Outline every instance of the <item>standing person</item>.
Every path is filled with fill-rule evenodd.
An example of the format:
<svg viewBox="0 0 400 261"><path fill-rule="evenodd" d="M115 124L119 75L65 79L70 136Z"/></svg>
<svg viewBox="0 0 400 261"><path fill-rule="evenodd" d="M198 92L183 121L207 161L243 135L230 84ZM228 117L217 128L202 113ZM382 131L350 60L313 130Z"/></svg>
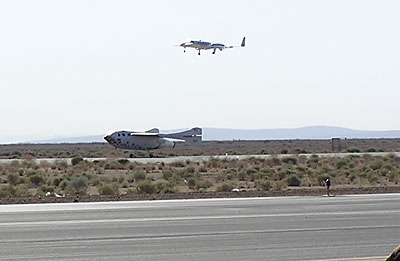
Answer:
<svg viewBox="0 0 400 261"><path fill-rule="evenodd" d="M329 197L330 195L330 189L331 183L328 177L325 182L327 196Z"/></svg>

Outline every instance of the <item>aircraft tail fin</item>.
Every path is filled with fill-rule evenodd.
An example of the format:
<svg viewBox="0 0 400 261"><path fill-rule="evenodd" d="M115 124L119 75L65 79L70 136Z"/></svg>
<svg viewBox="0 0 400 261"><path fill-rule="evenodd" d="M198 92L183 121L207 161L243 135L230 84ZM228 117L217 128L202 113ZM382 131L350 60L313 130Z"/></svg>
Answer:
<svg viewBox="0 0 400 261"><path fill-rule="evenodd" d="M245 43L246 37L243 37L241 44L241 47L245 47Z"/></svg>
<svg viewBox="0 0 400 261"><path fill-rule="evenodd" d="M174 139L178 139L183 140L186 142L184 143L195 144L200 144L202 141L202 129L197 127L195 127L190 130L176 133L166 134L165 133L164 137Z"/></svg>
<svg viewBox="0 0 400 261"><path fill-rule="evenodd" d="M148 133L159 133L159 129L158 128L155 128L151 129L145 132Z"/></svg>

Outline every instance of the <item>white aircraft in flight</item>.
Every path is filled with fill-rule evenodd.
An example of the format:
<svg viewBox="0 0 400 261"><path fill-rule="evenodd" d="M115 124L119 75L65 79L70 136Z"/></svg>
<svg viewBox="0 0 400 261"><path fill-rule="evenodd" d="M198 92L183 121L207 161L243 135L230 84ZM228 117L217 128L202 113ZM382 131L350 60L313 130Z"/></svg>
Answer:
<svg viewBox="0 0 400 261"><path fill-rule="evenodd" d="M176 145L176 143L181 143L183 142L191 144L200 144L202 141L202 129L197 127L190 130L176 133L164 134L159 133L159 129L154 128L145 132L121 131L117 131L111 134L104 137L104 138L108 143L116 148L122 149L135 150L144 150L148 152L152 150L163 148L174 148ZM151 158L153 155L149 153Z"/></svg>
<svg viewBox="0 0 400 261"><path fill-rule="evenodd" d="M203 50L208 50L213 49L213 52L211 53L215 54L215 53L218 48L221 52L222 51L225 49L237 47L245 47L245 43L246 37L243 37L242 41L240 46L227 46L223 44L217 43L213 43L201 41L193 41L185 42L177 46L183 47L184 48L184 52L186 52L186 48L195 48L197 51L198 49L198 55L200 55L200 51Z"/></svg>

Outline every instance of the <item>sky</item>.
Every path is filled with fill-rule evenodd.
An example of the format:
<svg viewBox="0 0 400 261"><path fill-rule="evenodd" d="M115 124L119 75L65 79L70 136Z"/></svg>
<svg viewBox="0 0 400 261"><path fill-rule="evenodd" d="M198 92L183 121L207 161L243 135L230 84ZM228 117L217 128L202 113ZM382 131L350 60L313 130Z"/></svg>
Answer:
<svg viewBox="0 0 400 261"><path fill-rule="evenodd" d="M400 33L399 1L338 0L334 1L307 0L253 1L232 0L210 1L152 1L92 0L44 1L0 0L0 107L2 120L0 126L0 143L17 142L54 138L104 134L116 130L179 129L197 126L204 127L246 129L293 128L318 125L335 126L366 130L400 130ZM240 46L242 36L246 36L246 47L226 50L215 54L205 51L198 57L196 50L188 49L185 54L182 48L174 46L188 40L200 40Z"/></svg>

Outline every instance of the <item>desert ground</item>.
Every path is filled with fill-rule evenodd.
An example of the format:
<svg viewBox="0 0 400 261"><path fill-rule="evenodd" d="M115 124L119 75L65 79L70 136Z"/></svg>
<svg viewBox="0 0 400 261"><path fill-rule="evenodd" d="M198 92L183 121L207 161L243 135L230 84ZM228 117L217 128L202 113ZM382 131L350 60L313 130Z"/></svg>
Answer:
<svg viewBox="0 0 400 261"><path fill-rule="evenodd" d="M179 155L210 155L209 159L201 162L181 161L168 164L160 163L142 164L128 161L124 158L147 156L142 152L131 155L133 151L117 150L105 143L81 144L21 144L0 146L0 157L4 159L20 159L0 164L0 203L53 202L150 199L267 196L296 195L321 195L325 193L324 182L328 177L332 183L332 194L379 193L400 192L400 158L391 152L400 151L400 139L372 139L370 140L346 140L341 151L350 152L361 152L361 154L350 154L343 158L336 157L330 158L319 157L313 153L331 152L331 142L327 140L235 141L217 142L206 142L198 147L179 146L173 150L161 150L156 152L156 157L171 157ZM217 159L211 155L270 154L271 158L265 159L251 158L239 160ZM53 162L35 162L36 158L60 158ZM389 152L384 156L370 156L367 152ZM103 160L88 161L83 158L106 158ZM63 158L73 158L70 165ZM289 154L280 159L276 154ZM306 152L309 156L297 155Z"/></svg>

